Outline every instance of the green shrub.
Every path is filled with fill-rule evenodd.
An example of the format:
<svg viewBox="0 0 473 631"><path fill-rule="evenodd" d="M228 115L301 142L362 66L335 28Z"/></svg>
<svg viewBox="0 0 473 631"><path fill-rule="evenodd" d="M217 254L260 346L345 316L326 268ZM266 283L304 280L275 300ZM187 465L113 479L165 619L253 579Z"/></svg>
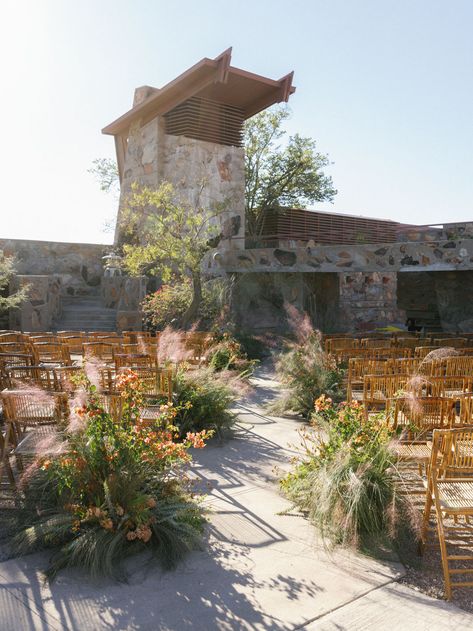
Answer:
<svg viewBox="0 0 473 631"><path fill-rule="evenodd" d="M87 403L74 411L74 429L66 431L66 450L56 457L41 458L23 480L26 508L30 509L29 520L14 541L19 553L26 553L42 547L55 549L46 574L52 580L63 567L80 566L93 575L122 576L122 562L128 556L142 550L151 550L165 569L173 567L187 551L199 546L204 522L201 509L188 492L182 465L190 461L189 447L202 447L209 433L188 434L181 441L173 424L177 411L172 406L162 405L158 419L152 424L140 421L139 408L141 401L142 385L134 372L128 371L120 376L117 384L124 400L123 415L119 422L106 412L94 387L88 384Z"/></svg>
<svg viewBox="0 0 473 631"><path fill-rule="evenodd" d="M234 424L236 417L229 409L235 399L235 395L231 388L219 378L212 369L207 368L193 371L178 370L174 383L174 393L176 401L176 406L179 410L174 421L183 437L188 432L193 432L205 430L213 430L220 434Z"/></svg>
<svg viewBox="0 0 473 631"><path fill-rule="evenodd" d="M193 293L190 281L183 281L161 286L156 292L147 295L142 304L147 327L152 330L162 331L169 325L179 329L183 315L191 303ZM222 285L215 281L202 284L202 301L198 313L199 327L203 330L209 330L220 315L222 310Z"/></svg>
<svg viewBox="0 0 473 631"><path fill-rule="evenodd" d="M392 437L384 415L370 416L365 420L363 407L357 404L342 404L335 409L330 399L323 396L316 401L316 411L311 422L316 432L308 430L303 434L304 454L293 470L281 482L282 487L289 499L295 503L320 530L323 536L336 543L353 545L357 547L370 548L377 541L395 538L398 520L406 513L406 498L397 492L398 480L395 457L388 445Z"/></svg>
<svg viewBox="0 0 473 631"><path fill-rule="evenodd" d="M313 330L301 340L289 346L288 350L280 355L276 363L276 371L286 391L282 398L270 407L275 414L290 411L301 414L307 418L312 410L314 400L324 392L336 400L341 400L344 395L342 388L343 371L338 367L333 359L323 351L321 344L321 336L319 332Z"/></svg>
<svg viewBox="0 0 473 631"><path fill-rule="evenodd" d="M236 371L241 375L247 377L252 374L255 367L258 362L257 360L249 360L240 343L234 338L227 333L225 333L218 338L216 343L208 349L207 355L208 355L209 366L214 370L218 372L224 370L232 370Z"/></svg>

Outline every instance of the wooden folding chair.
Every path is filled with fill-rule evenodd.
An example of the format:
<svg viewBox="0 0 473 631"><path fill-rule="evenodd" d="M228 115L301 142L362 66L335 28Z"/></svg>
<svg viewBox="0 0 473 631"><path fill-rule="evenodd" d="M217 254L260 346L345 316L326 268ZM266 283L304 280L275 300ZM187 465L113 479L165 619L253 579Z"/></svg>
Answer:
<svg viewBox="0 0 473 631"><path fill-rule="evenodd" d="M11 453L16 457L18 468L23 469L23 458L35 458L41 455L45 455L46 446L42 451L42 446L47 441L60 438L59 428L67 419L69 410L67 400L64 395L33 392L23 391L4 391L0 395L2 401L6 424L6 430L4 442L4 456L1 467L6 468L6 460Z"/></svg>
<svg viewBox="0 0 473 631"><path fill-rule="evenodd" d="M360 339L360 348L391 348L393 345L391 338L367 338Z"/></svg>
<svg viewBox="0 0 473 631"><path fill-rule="evenodd" d="M49 391L55 391L55 386L53 370L51 368L40 366L11 366L6 369L6 375L8 383L8 388L12 390L16 390L20 388L24 388L26 389L30 386L39 387Z"/></svg>
<svg viewBox="0 0 473 631"><path fill-rule="evenodd" d="M363 379L365 375L386 374L388 372L388 364L387 360L372 360L368 358L350 358L348 362L347 389L347 401L356 400L361 401L363 397Z"/></svg>
<svg viewBox="0 0 473 631"><path fill-rule="evenodd" d="M114 352L117 345L102 342L100 341L95 341L93 342L87 342L83 344L84 356L85 359L90 358L95 358L100 360L106 363L113 363L114 359Z"/></svg>
<svg viewBox="0 0 473 631"><path fill-rule="evenodd" d="M60 343L39 342L33 344L33 352L36 365L49 365L53 366L70 365L72 364L68 348Z"/></svg>
<svg viewBox="0 0 473 631"><path fill-rule="evenodd" d="M402 431L399 441L395 443L394 450L400 461L417 463L419 470L419 474L423 475L423 469L430 460L431 450L429 435L435 429L444 429L451 428L455 421L456 403L455 399L439 397L412 397L397 398L394 402L394 412L392 418L393 430Z"/></svg>
<svg viewBox="0 0 473 631"><path fill-rule="evenodd" d="M408 380L407 375L396 375L387 374L383 375L365 375L363 382L363 402L365 413L368 414L371 410L378 411L385 409L391 399L404 388Z"/></svg>
<svg viewBox="0 0 473 631"><path fill-rule="evenodd" d="M115 366L117 371L124 368L129 368L133 369L139 367L148 368L152 368L156 366L157 358L148 354L115 354L114 358Z"/></svg>
<svg viewBox="0 0 473 631"><path fill-rule="evenodd" d="M468 339L461 337L454 338L456 337L443 337L441 338L433 338L433 344L442 347L462 348L462 347L466 346Z"/></svg>
<svg viewBox="0 0 473 631"><path fill-rule="evenodd" d="M473 580L451 580L457 577L473 574L473 565L469 568L455 566L457 562L473 562L472 552L465 553L464 548L471 549L473 542L473 529L468 521L473 514L473 429L434 430L425 504L421 537L421 552L428 542L429 526L432 510L435 515L437 533L440 547L445 586L445 596L450 601L453 589L464 587L473 587ZM449 553L448 546L454 546L453 553ZM462 517L465 519L463 525L458 519ZM453 519L453 524L447 522L448 518Z"/></svg>

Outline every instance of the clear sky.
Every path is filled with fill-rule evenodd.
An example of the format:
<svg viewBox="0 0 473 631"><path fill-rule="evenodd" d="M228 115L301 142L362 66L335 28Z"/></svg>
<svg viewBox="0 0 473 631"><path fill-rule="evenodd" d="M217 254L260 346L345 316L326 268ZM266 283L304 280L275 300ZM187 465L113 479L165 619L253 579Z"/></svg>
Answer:
<svg viewBox="0 0 473 631"><path fill-rule="evenodd" d="M117 202L103 194L87 170L95 157L114 157L113 138L101 135L101 128L131 107L134 87L146 84L160 87L201 58L213 57L233 45L233 65L277 79L294 69L297 92L291 99L292 116L287 129L317 139L319 150L331 156L330 172L339 191L335 203L317 208L416 223L473 220L473 86L473 0L202 0L0 0L0 44L2 139L0 151L1 215L0 237L111 243L112 233L102 231L106 221L114 218Z"/></svg>

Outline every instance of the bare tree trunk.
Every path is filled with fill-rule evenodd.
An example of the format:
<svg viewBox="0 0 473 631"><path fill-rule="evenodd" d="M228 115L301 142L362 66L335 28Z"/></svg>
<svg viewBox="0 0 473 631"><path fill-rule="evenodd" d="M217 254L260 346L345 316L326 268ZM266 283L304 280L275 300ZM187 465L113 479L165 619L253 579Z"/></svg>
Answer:
<svg viewBox="0 0 473 631"><path fill-rule="evenodd" d="M192 301L182 318L183 329L187 329L196 319L202 299L202 286L200 272L194 272L192 276L193 288L193 296Z"/></svg>

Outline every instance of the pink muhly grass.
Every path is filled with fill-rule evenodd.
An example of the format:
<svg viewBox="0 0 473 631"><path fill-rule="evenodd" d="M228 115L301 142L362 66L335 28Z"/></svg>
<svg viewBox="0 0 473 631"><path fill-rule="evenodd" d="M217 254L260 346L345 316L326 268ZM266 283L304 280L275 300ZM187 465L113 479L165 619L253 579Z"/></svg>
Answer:
<svg viewBox="0 0 473 631"><path fill-rule="evenodd" d="M288 303L284 303L284 308L286 312L288 320L288 324L291 330L295 334L298 344L304 344L314 332L314 328L310 319L307 313L302 312L292 305Z"/></svg>

